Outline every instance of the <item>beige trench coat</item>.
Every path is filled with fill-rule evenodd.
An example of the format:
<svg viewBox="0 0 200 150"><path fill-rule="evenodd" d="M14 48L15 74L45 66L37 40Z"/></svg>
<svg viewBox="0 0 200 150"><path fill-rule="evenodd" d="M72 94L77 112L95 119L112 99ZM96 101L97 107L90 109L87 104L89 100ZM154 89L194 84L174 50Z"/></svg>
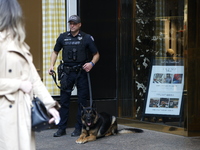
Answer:
<svg viewBox="0 0 200 150"><path fill-rule="evenodd" d="M29 51L28 45L21 48L17 47L15 43L11 40L3 40L0 36L0 150L35 150L35 143L34 134L31 130L31 101L34 93L44 102L44 103L47 108L48 109L58 104L53 100L51 96L42 82L32 62L32 57ZM28 80L32 82L33 88L30 94L26 94L19 89L22 80Z"/></svg>

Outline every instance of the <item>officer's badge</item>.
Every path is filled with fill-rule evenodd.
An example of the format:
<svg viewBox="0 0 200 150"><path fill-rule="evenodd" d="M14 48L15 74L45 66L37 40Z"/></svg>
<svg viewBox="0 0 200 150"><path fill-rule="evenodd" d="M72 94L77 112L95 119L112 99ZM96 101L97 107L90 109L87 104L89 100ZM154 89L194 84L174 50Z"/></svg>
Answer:
<svg viewBox="0 0 200 150"><path fill-rule="evenodd" d="M78 40L82 40L83 39L82 35L81 37L78 37Z"/></svg>

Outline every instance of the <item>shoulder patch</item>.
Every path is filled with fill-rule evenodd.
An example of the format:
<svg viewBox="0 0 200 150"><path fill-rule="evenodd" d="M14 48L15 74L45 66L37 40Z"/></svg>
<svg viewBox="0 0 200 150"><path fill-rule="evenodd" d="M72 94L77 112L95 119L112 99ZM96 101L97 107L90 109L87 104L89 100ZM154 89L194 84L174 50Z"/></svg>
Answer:
<svg viewBox="0 0 200 150"><path fill-rule="evenodd" d="M93 42L94 40L94 39L91 35L90 37L92 40Z"/></svg>

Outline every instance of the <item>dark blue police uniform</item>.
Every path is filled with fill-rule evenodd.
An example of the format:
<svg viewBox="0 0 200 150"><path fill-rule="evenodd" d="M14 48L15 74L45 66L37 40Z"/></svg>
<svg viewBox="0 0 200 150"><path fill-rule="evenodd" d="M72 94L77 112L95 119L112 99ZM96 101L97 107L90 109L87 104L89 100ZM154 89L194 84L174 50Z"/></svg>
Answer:
<svg viewBox="0 0 200 150"><path fill-rule="evenodd" d="M81 31L74 38L70 32L68 32L62 33L58 38L55 45L54 50L58 52L62 49L62 59L64 62L64 66L70 68L67 72L68 72L67 82L67 86L65 90L61 90L60 104L61 104L60 114L61 120L59 124L59 129L65 130L67 126L67 123L69 115L69 110L71 93L75 83L77 88L78 101L78 105L77 122L75 126L75 129L80 129L80 131L82 127L81 118L81 108L80 104L81 104L86 107L86 103L89 95L89 90L87 77L87 73L82 69L82 65L87 62L88 62L88 53L94 54L98 52L92 36Z"/></svg>

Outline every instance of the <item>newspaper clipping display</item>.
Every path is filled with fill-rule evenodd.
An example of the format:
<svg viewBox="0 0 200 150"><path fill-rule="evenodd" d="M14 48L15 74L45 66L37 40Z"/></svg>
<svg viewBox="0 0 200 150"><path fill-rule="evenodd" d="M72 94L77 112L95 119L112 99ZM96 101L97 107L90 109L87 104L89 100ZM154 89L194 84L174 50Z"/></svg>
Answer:
<svg viewBox="0 0 200 150"><path fill-rule="evenodd" d="M183 60L179 59L175 61L171 62L166 61L166 60L161 59L159 60L155 60L155 61L152 67L151 75L149 83L148 95L147 96L145 111L145 114L164 115L180 115L180 112L182 100L183 91L184 79L184 69Z"/></svg>

